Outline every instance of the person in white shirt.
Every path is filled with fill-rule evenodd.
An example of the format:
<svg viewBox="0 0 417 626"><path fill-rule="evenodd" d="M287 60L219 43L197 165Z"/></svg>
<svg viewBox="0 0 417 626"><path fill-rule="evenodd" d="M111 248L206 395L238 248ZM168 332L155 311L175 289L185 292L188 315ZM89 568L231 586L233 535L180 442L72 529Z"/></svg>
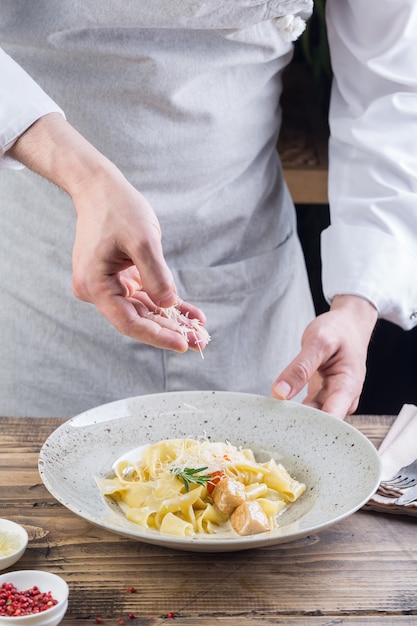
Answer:
<svg viewBox="0 0 417 626"><path fill-rule="evenodd" d="M331 310L315 319L292 206L275 148L280 126L281 73L292 55L292 44L312 10L312 0L266 0L255 5L249 0L228 3L218 0L147 0L139 5L74 1L70 6L4 0L0 20L2 48L0 63L1 244L0 249L0 413L69 416L101 403L130 395L193 388L237 390L299 399L341 417L356 410L365 375L367 348L378 316L409 329L417 324L417 230L415 213L417 170L413 144L417 129L417 76L415 71L417 10L414 0L327 0L328 28L335 77L330 114L330 201L332 224L323 236L323 285ZM212 340L206 349L203 335L185 339L176 322L156 313L175 305L186 315L206 324Z"/></svg>

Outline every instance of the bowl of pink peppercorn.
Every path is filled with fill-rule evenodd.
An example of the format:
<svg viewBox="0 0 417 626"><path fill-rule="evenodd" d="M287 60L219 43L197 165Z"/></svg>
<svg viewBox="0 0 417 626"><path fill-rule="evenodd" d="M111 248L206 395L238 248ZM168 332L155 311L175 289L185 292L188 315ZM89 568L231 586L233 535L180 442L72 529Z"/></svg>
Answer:
<svg viewBox="0 0 417 626"><path fill-rule="evenodd" d="M59 576L49 572L38 570L21 570L0 574L0 626L57 626L63 618L67 609L69 589L64 579Z"/></svg>

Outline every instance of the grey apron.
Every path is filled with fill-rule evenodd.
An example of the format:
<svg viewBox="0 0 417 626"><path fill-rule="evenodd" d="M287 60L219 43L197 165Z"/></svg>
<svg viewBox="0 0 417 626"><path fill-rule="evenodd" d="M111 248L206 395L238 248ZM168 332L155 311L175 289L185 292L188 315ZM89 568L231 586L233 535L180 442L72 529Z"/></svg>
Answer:
<svg viewBox="0 0 417 626"><path fill-rule="evenodd" d="M152 0L137 2L76 1L69 3L32 2L3 0L0 21L1 45L65 111L68 121L114 162L151 203L161 223L165 256L174 274L180 296L205 310L211 340L202 357L197 353L176 354L144 346L117 333L91 305L77 301L71 293L71 254L76 220L69 197L28 170L0 171L0 415L70 416L98 404L137 394L189 389L221 389L269 394L271 383L299 350L302 331L314 315L302 253L296 234L295 215L275 148L280 124L281 73L291 56L291 43L274 20L292 13L303 16L311 1L197 0Z"/></svg>

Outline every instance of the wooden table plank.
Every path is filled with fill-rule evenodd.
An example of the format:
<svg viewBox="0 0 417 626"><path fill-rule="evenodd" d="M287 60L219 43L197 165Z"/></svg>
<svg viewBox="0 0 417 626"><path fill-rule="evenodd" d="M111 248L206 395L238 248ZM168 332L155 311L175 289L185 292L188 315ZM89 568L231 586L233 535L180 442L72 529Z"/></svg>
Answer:
<svg viewBox="0 0 417 626"><path fill-rule="evenodd" d="M381 442L387 433L389 429L395 420L395 416L373 415L366 415L364 416L358 415L347 416L346 421L351 424L359 430L378 448Z"/></svg>
<svg viewBox="0 0 417 626"><path fill-rule="evenodd" d="M141 624L167 624L167 614L174 613L176 625L245 624L251 626L279 624L321 626L337 624L394 625L417 624L417 543L415 519L361 511L326 530L294 542L257 550L225 554L203 554L174 551L122 538L91 525L56 502L42 484L36 467L38 450L49 434L62 420L0 419L1 470L0 475L0 515L22 523L27 529L31 538L28 550L17 565L18 569L31 568L46 569L62 575L70 586L69 608L61 626L95 624L95 616L101 616L106 624L117 624L120 617L133 626ZM353 416L349 420L378 445L392 422L389 416ZM126 592L130 586L136 587L136 593ZM135 620L127 618L130 612L137 616Z"/></svg>
<svg viewBox="0 0 417 626"><path fill-rule="evenodd" d="M243 622L245 626L260 626L261 624L265 626L342 626L382 626L381 617L372 618L352 616L332 617L320 616L298 617L287 616L283 618L245 617ZM190 618L182 618L176 619L173 625L178 626L234 626L236 623L236 618L219 617L207 619L203 617L198 619ZM383 621L383 626L403 626L417 623L416 618L412 616L384 616ZM164 620L160 622L153 622L152 626L155 624L163 624L167 626L167 622ZM106 624L112 623L106 621Z"/></svg>

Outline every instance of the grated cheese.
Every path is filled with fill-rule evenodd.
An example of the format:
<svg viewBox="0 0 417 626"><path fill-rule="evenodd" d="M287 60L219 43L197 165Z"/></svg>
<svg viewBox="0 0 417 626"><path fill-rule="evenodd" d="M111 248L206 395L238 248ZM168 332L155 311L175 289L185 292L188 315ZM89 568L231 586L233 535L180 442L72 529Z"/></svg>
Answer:
<svg viewBox="0 0 417 626"><path fill-rule="evenodd" d="M203 351L200 345L202 343L207 344L212 339L206 329L199 320L194 318L190 319L187 312L187 314L181 313L175 305L171 307L165 308L158 307L156 313L162 316L174 321L178 324L178 330L189 343L189 335L192 335L200 352L202 358L204 358Z"/></svg>
<svg viewBox="0 0 417 626"><path fill-rule="evenodd" d="M11 533L4 531L0 531L0 557L5 557L10 555L16 552L21 546L21 540L19 535Z"/></svg>
<svg viewBox="0 0 417 626"><path fill-rule="evenodd" d="M174 465L175 469L182 470L186 468L203 466L207 467L207 473L213 473L223 469L232 463L236 463L243 462L248 460L244 453L231 444L222 442L211 442L207 440L193 442L197 445L190 446L190 440L183 440L181 447L173 464L169 461L166 465Z"/></svg>

